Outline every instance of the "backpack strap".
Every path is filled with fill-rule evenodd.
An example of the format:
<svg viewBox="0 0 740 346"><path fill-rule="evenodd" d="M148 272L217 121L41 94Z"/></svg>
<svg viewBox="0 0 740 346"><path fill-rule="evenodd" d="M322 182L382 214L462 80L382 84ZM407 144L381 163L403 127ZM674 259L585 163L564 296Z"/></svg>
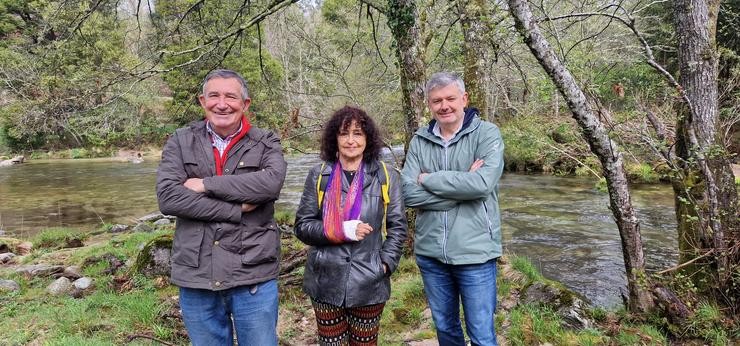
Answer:
<svg viewBox="0 0 740 346"><path fill-rule="evenodd" d="M387 234L387 226L386 222L388 206L390 202L389 187L390 181L388 171L385 162L380 161L384 173L381 177L380 181L381 185L381 192L384 205L383 224L383 228L384 234Z"/></svg>
<svg viewBox="0 0 740 346"><path fill-rule="evenodd" d="M320 170L318 174L316 189L318 198L317 200L319 209L321 209L324 195L325 191L326 185L322 186L322 177L325 164L326 163L322 162Z"/></svg>

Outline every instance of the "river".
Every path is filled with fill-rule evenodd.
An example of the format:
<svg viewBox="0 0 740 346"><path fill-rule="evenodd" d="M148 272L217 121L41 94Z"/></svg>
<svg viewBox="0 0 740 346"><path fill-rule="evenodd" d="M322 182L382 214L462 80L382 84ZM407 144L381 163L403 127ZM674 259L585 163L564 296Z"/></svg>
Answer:
<svg viewBox="0 0 740 346"><path fill-rule="evenodd" d="M505 173L501 181L500 193L505 251L528 257L547 277L561 282L585 296L596 305L610 307L621 303L621 292L627 293L619 234L608 207L608 195L594 190L594 180L590 178L529 175ZM28 237L47 227L70 227L91 228L107 223L132 223L135 218L157 210L154 187L157 162L148 161L140 164L78 160L36 161L0 169L0 228L9 236ZM640 220L648 267L654 269L670 266L677 261L674 208L671 188L667 185L637 185L632 188L634 202ZM318 161L314 155L288 157L288 175L278 203L279 207L294 209L299 199L308 169Z"/></svg>

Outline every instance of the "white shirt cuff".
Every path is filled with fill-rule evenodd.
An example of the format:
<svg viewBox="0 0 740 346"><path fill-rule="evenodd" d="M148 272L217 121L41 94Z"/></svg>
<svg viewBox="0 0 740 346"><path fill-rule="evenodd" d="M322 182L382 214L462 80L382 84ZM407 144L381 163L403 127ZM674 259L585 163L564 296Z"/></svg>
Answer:
<svg viewBox="0 0 740 346"><path fill-rule="evenodd" d="M356 232L357 226L362 222L359 220L349 220L343 222L343 229L345 237L353 241L358 241Z"/></svg>

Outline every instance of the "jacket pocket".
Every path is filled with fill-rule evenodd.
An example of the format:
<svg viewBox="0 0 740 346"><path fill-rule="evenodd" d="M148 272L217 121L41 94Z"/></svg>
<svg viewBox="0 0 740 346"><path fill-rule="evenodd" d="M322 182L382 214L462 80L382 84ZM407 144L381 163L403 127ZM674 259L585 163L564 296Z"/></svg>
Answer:
<svg viewBox="0 0 740 346"><path fill-rule="evenodd" d="M242 232L242 247L240 253L242 254L241 259L242 264L253 265L277 261L279 253L279 234L277 225L274 221L270 221L267 225L252 227Z"/></svg>
<svg viewBox="0 0 740 346"><path fill-rule="evenodd" d="M194 153L190 151L184 151L182 156L185 171L187 175L187 177L191 178L195 177L197 178L201 178L205 176L203 170L196 159Z"/></svg>
<svg viewBox="0 0 740 346"><path fill-rule="evenodd" d="M385 272L384 271L384 267L380 253L380 249L374 251L374 253L372 257L372 261L374 261L378 269L378 277L384 278L383 277L387 276Z"/></svg>
<svg viewBox="0 0 740 346"><path fill-rule="evenodd" d="M253 148L248 151L242 156L237 164L235 174L251 173L260 170L261 160L261 156L256 153L256 148Z"/></svg>
<svg viewBox="0 0 740 346"><path fill-rule="evenodd" d="M179 223L174 235L172 261L175 263L191 267L199 267L199 254L204 235L204 227L202 222L179 218L177 221Z"/></svg>

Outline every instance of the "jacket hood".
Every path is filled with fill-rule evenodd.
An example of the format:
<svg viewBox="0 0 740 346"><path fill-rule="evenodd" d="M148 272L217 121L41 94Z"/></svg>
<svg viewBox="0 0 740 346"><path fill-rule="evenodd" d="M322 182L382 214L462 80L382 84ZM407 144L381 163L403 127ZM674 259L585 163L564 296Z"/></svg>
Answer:
<svg viewBox="0 0 740 346"><path fill-rule="evenodd" d="M463 132L467 127L469 127L473 120L476 115L480 115L478 109L473 107L469 107L464 109L464 118L462 126L459 132ZM427 126L427 130L429 134L433 134L433 130L436 123L437 123L436 119L432 119Z"/></svg>

